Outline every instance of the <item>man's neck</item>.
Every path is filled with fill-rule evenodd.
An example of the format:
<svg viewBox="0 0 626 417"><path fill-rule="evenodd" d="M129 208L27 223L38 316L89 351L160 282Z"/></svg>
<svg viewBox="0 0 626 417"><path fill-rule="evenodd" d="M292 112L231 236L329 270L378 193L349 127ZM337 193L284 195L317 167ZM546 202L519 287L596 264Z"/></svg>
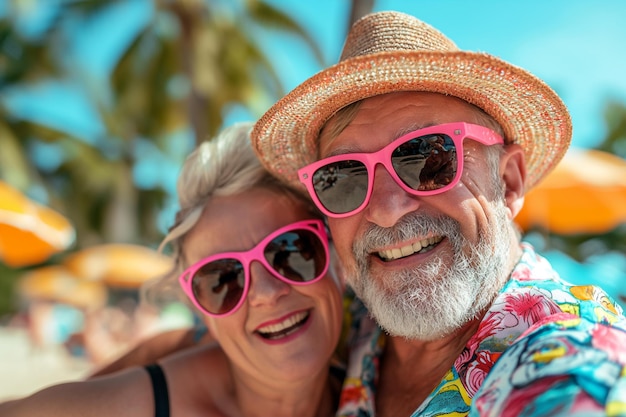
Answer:
<svg viewBox="0 0 626 417"><path fill-rule="evenodd" d="M376 395L377 416L411 415L427 397L451 368L469 340L477 331L481 319L479 318L470 322L453 334L437 340L431 341L410 340L402 337L392 337L388 338L381 361L380 378Z"/></svg>

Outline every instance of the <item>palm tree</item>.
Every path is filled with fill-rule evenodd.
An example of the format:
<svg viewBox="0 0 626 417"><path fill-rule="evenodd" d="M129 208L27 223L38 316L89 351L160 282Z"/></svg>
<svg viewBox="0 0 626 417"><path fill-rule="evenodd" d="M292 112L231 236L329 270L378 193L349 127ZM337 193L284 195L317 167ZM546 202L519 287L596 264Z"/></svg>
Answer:
<svg viewBox="0 0 626 417"><path fill-rule="evenodd" d="M36 137L46 140L56 140L64 137L64 133L45 125L22 119L14 115L4 98L10 95L16 89L60 74L60 68L45 43L30 39L17 29L10 14L0 17L0 179L22 190L26 190L31 185L45 187L44 180L37 169L30 162L28 152L31 138ZM16 308L15 303L11 296L14 282L21 272L0 263L0 316ZM51 39L57 36L53 28L44 33L45 38ZM50 202L53 207L55 202Z"/></svg>
<svg viewBox="0 0 626 417"><path fill-rule="evenodd" d="M374 0L352 0L351 5L348 25L348 29L359 19L365 15L371 12L374 4Z"/></svg>
<svg viewBox="0 0 626 417"><path fill-rule="evenodd" d="M320 58L321 54L311 38L286 14L260 1L229 3L218 1L161 0L153 2L151 18L137 33L110 73L109 89L93 87L93 81L72 66L63 65L62 59L53 60L61 70L47 74L79 82L85 89L104 126L104 137L78 140L67 134L51 135L46 140L55 140L65 156L64 161L55 172L50 173L41 181L55 184L54 190L67 205L64 209L77 225L79 247L99 240L154 242L159 233L155 228L155 217L166 196L165 190L158 186L144 190L137 189L132 180L132 172L140 157L136 153L139 141L152 143L157 151L166 154L171 141L191 132L196 143L213 135L222 127L224 110L228 105L243 104L257 117L264 108L257 103L271 103L283 94L277 75L254 40L255 32L261 27L277 28L302 37ZM85 0L60 4L48 31L59 35L39 39L44 52L68 49L72 34L67 31L67 22L78 21L89 22L103 12L126 2L121 0ZM13 152L25 156L24 140L12 141Z"/></svg>
<svg viewBox="0 0 626 417"><path fill-rule="evenodd" d="M135 120L139 133L150 137L187 127L191 127L196 144L214 135L222 126L224 109L235 103L242 104L258 116L267 103L271 103L284 93L275 71L255 41L255 35L260 26L280 29L303 38L321 61L321 53L313 40L288 15L260 1L235 2L226 9L221 1L199 1L157 0L151 21L139 32L113 72L111 82L117 99L113 106L115 110ZM146 57L145 50L152 47L153 53Z"/></svg>
<svg viewBox="0 0 626 417"><path fill-rule="evenodd" d="M626 104L623 102L612 100L606 103L604 116L607 127L607 135L603 141L597 146L597 149L601 150L621 156L622 158L626 158Z"/></svg>
<svg viewBox="0 0 626 417"><path fill-rule="evenodd" d="M16 89L56 75L60 73L60 69L49 48L42 42L34 41L28 38L15 27L15 22L8 15L0 17L0 97L5 97ZM60 132L44 125L20 119L13 114L4 100L0 100L0 178L23 190L31 183L41 181L36 171L31 166L24 148L24 142L35 133L43 139L54 140L64 135ZM57 36L53 27L42 35L51 40Z"/></svg>
<svg viewBox="0 0 626 417"><path fill-rule="evenodd" d="M139 187L135 181L133 172L144 164L144 154L150 151L172 166L179 166L183 158L193 145L212 136L222 127L224 112L229 106L239 104L247 108L253 117L258 117L265 108L284 93L272 66L255 39L260 30L276 29L303 38L321 62L321 52L308 34L283 12L257 0L229 2L217 0L147 0L150 15L115 63L103 85L95 83L92 75L64 57L66 50L72 50L77 22L87 26L111 10L138 0L75 0L52 5L45 0L40 0L46 7L54 7L52 17L36 37L22 37L14 19L7 17L0 21L0 47L3 51L17 44L22 52L6 62L0 58L0 91L26 87L42 80L70 83L83 89L104 128L98 137L84 137L35 123L24 115L15 114L0 100L0 177L24 189L34 186L47 190L49 203L72 220L77 230L77 249L101 242L130 242L154 246L162 234L156 222L170 191L163 183L156 182ZM29 149L47 142L63 155L58 166L45 169L30 159ZM100 48L101 39L94 39L94 49Z"/></svg>

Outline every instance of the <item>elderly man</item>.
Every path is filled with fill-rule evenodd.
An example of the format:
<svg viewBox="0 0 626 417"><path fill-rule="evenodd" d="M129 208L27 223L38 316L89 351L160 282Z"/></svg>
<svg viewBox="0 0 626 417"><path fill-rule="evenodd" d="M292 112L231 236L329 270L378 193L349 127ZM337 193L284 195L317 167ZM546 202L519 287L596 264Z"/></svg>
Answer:
<svg viewBox="0 0 626 417"><path fill-rule="evenodd" d="M296 188L304 185L316 205L325 213L350 286L358 296L353 306L350 361L338 415L364 416L453 415L620 415L626 412L626 331L622 310L598 288L567 285L529 245L522 242L513 220L522 206L525 192L538 183L559 161L570 144L571 120L561 100L546 84L524 70L486 54L463 51L437 30L413 17L393 11L367 15L354 25L346 40L340 62L308 79L277 103L257 122L252 135L255 148L267 168ZM370 322L361 301L385 333Z"/></svg>

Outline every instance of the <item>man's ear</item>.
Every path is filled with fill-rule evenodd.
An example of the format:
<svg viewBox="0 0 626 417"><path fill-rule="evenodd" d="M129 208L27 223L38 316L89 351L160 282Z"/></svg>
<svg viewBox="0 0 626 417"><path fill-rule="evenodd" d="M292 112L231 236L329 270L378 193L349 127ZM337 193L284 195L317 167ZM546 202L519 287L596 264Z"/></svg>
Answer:
<svg viewBox="0 0 626 417"><path fill-rule="evenodd" d="M526 174L526 168L524 154L523 150L520 145L515 144L505 145L505 153L502 155L500 163L500 173L504 183L505 189L505 204L508 210L511 219L515 218L523 206L524 201Z"/></svg>

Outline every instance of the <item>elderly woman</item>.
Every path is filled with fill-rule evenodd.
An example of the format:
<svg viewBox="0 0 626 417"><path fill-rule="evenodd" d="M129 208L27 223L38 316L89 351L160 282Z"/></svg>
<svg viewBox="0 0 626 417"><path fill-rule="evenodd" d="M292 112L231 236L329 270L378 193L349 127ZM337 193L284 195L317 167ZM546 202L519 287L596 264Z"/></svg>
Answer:
<svg viewBox="0 0 626 417"><path fill-rule="evenodd" d="M173 243L179 283L191 302L199 311L216 344L199 346L162 359L152 366L130 368L107 376L50 387L29 397L0 405L0 415L5 417L38 415L57 416L233 416L331 416L336 409L341 382L331 365L342 328L342 285L334 275L324 224L310 206L263 170L251 148L248 135L251 125L241 124L227 129L212 141L202 144L187 160L179 179L178 190L181 208L176 223L164 241ZM273 265L276 254L285 258L279 270ZM285 262L290 265L286 274Z"/></svg>

